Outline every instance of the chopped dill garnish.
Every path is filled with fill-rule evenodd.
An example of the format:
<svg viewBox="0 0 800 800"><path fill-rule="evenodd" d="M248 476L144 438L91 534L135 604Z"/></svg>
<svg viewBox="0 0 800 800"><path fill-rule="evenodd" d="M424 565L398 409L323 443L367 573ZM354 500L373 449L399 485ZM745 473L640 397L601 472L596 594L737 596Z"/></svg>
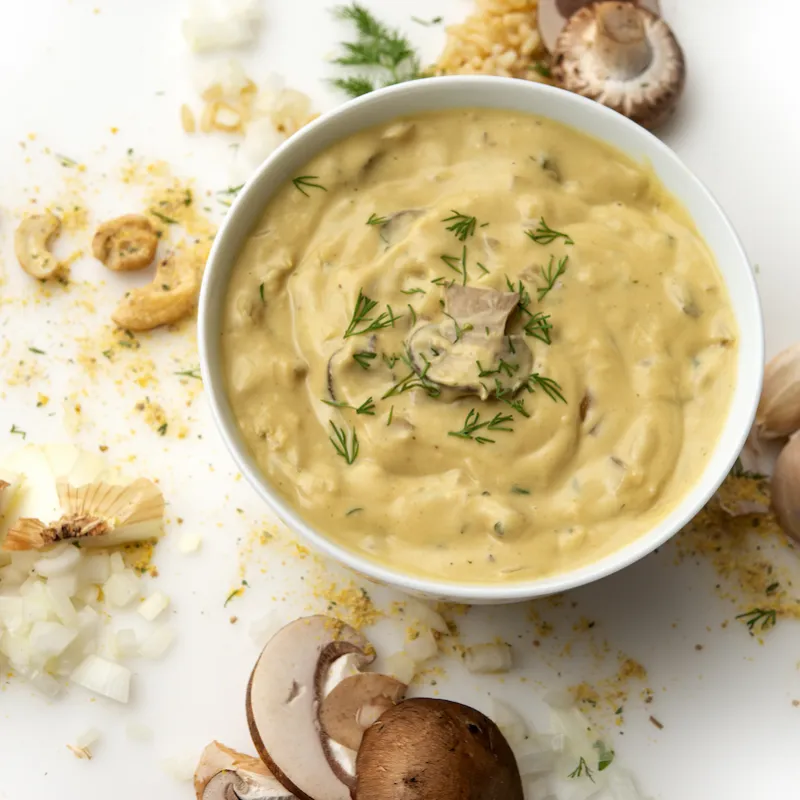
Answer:
<svg viewBox="0 0 800 800"><path fill-rule="evenodd" d="M518 309L529 316L532 316L532 312L528 308L531 302L531 298L530 294L525 287L521 279L519 280L516 287L512 282L506 274L506 283L509 292L519 294Z"/></svg>
<svg viewBox="0 0 800 800"><path fill-rule="evenodd" d="M575 770L568 775L569 778L578 778L585 775L587 777L594 783L593 771L591 770L586 762L584 757L580 757L579 763Z"/></svg>
<svg viewBox="0 0 800 800"><path fill-rule="evenodd" d="M401 293L408 295L419 294L425 295L426 293L424 289L418 287L408 290L401 290Z"/></svg>
<svg viewBox="0 0 800 800"><path fill-rule="evenodd" d="M225 601L223 607L227 607L228 603L234 598L242 595L244 590L240 587L230 592Z"/></svg>
<svg viewBox="0 0 800 800"><path fill-rule="evenodd" d="M504 374L508 377L512 377L514 373L519 370L519 365L510 363L501 358L496 369L484 369L479 361L475 361L478 368L478 377L487 377L498 374Z"/></svg>
<svg viewBox="0 0 800 800"><path fill-rule="evenodd" d="M473 408L468 413L461 430L448 432L448 436L471 439L475 441L479 444L490 443L494 443L496 440L479 435L474 435L478 431L484 429L491 431L498 431L513 432L513 428L505 427L509 422L513 421L513 415L503 415L498 412L491 420L481 422L479 413Z"/></svg>
<svg viewBox="0 0 800 800"><path fill-rule="evenodd" d="M423 26L428 27L439 24L443 21L443 17L439 16L434 17L430 20L424 20L418 17L412 16L411 19L414 22Z"/></svg>
<svg viewBox="0 0 800 800"><path fill-rule="evenodd" d="M780 586L780 582L775 582L766 587L765 592L768 595L772 595L777 591Z"/></svg>
<svg viewBox="0 0 800 800"><path fill-rule="evenodd" d="M16 424L12 424L10 431L10 433L16 435L20 435L23 439L23 440L27 438L27 433L23 430L19 428Z"/></svg>
<svg viewBox="0 0 800 800"><path fill-rule="evenodd" d="M175 372L174 374L178 376L186 377L195 379L202 380L202 374L201 376L200 366L194 368Z"/></svg>
<svg viewBox="0 0 800 800"><path fill-rule="evenodd" d="M356 513L363 511L365 509L362 507L355 507L350 509L346 512L346 516L350 516Z"/></svg>
<svg viewBox="0 0 800 800"><path fill-rule="evenodd" d="M484 274L489 274L490 271L480 262L476 262L476 265L481 269Z"/></svg>
<svg viewBox="0 0 800 800"><path fill-rule="evenodd" d="M376 319L366 316L379 304L359 291L357 302L347 329L343 338L359 335L388 327L394 327L396 320L400 319L403 315L395 316L390 306L387 303L387 311L380 314ZM355 330L361 324L368 324L365 328Z"/></svg>
<svg viewBox="0 0 800 800"><path fill-rule="evenodd" d="M338 455L345 459L348 465L352 465L358 455L359 449L359 444L357 434L354 428L351 430L349 438L343 427L339 427L332 421L328 422L333 430L334 436L329 437Z"/></svg>
<svg viewBox="0 0 800 800"><path fill-rule="evenodd" d="M549 66L545 63L541 61L537 61L532 64L529 68L536 72L543 77L550 78L552 74Z"/></svg>
<svg viewBox="0 0 800 800"><path fill-rule="evenodd" d="M550 228L545 221L542 216L535 230L529 230L525 231L526 235L538 244L547 245L560 238L564 239L565 245L572 245L575 243L569 235Z"/></svg>
<svg viewBox="0 0 800 800"><path fill-rule="evenodd" d="M382 87L420 78L420 64L418 56L408 39L400 32L390 28L381 22L365 7L356 2L335 8L334 15L340 20L352 22L357 30L357 41L341 43L344 53L332 61L336 64L347 67L359 67L367 70L367 74L332 80L333 84L354 98Z"/></svg>
<svg viewBox="0 0 800 800"><path fill-rule="evenodd" d="M259 286L259 293L262 304L265 304L264 288L264 284L262 281Z"/></svg>
<svg viewBox="0 0 800 800"><path fill-rule="evenodd" d="M73 159L66 156L58 153L54 153L55 158L58 160L59 164L63 167L72 168L78 166L78 162Z"/></svg>
<svg viewBox="0 0 800 800"><path fill-rule="evenodd" d="M524 402L524 398L520 398L512 400L507 396L511 390L505 390L503 394L500 393L502 388L499 383L499 379L496 379L496 383L497 387L496 392L496 397L507 404L516 411L526 418L530 418L530 413L525 409Z"/></svg>
<svg viewBox="0 0 800 800"><path fill-rule="evenodd" d="M546 286L537 289L539 302L552 290L557 280L566 270L566 265L568 260L568 256L564 256L558 261L554 271L554 264L555 258L551 255L550 260L546 269L542 266L540 268L542 275L546 282Z"/></svg>
<svg viewBox="0 0 800 800"><path fill-rule="evenodd" d="M397 361L401 360L401 356L393 355L382 354L382 359L386 364L389 369L393 369Z"/></svg>
<svg viewBox="0 0 800 800"><path fill-rule="evenodd" d="M391 406L390 411L387 418L387 426L391 426L393 418L394 406Z"/></svg>
<svg viewBox="0 0 800 800"><path fill-rule="evenodd" d="M46 354L45 351L35 347L28 347L29 351L35 354L44 355Z"/></svg>
<svg viewBox="0 0 800 800"><path fill-rule="evenodd" d="M309 197L309 193L305 191L305 188L316 188L327 192L327 188L319 184L312 182L319 179L319 176L311 175L305 175L303 176L299 176L291 180L293 184L304 196Z"/></svg>
<svg viewBox="0 0 800 800"><path fill-rule="evenodd" d="M408 303L408 307L411 317L411 324L412 328L415 324L416 326L417 319L417 315L415 309L409 304Z"/></svg>
<svg viewBox="0 0 800 800"><path fill-rule="evenodd" d="M516 485L511 486L511 491L513 494L524 495L529 495L531 494L530 490L524 488Z"/></svg>
<svg viewBox="0 0 800 800"><path fill-rule="evenodd" d="M431 281L431 283L442 286L446 286L448 287L454 285L454 280L449 280L443 277L437 277Z"/></svg>
<svg viewBox="0 0 800 800"><path fill-rule="evenodd" d="M452 320L454 324L455 328L456 342L460 340L465 332L472 331L474 326L470 323L466 323L465 325L461 326L458 322L455 317L444 311L443 314Z"/></svg>
<svg viewBox="0 0 800 800"><path fill-rule="evenodd" d="M760 630L763 631L775 626L777 619L777 614L775 609L770 609L754 608L747 612L736 616L736 619L742 619L746 624L751 634L753 634L756 625L760 623Z"/></svg>
<svg viewBox="0 0 800 800"><path fill-rule="evenodd" d="M157 430L157 431L161 436L165 436L166 433L168 428L168 424L167 423L163 423Z"/></svg>
<svg viewBox="0 0 800 800"><path fill-rule="evenodd" d="M375 416L375 405L371 396L370 395L360 406L356 408L356 413L360 415L366 415Z"/></svg>
<svg viewBox="0 0 800 800"><path fill-rule="evenodd" d="M548 345L552 343L550 332L553 326L549 323L550 315L543 314L542 312L537 312L531 316L523 328L526 335L536 338Z"/></svg>
<svg viewBox="0 0 800 800"><path fill-rule="evenodd" d="M452 222L452 225L445 227L447 231L453 232L457 239L464 243L469 236L474 236L477 220L475 216L466 215L452 208L452 215L442 220L444 222Z"/></svg>
<svg viewBox="0 0 800 800"><path fill-rule="evenodd" d="M351 409L354 407L347 402L341 401L337 401L322 399L321 402L333 407L341 409Z"/></svg>
<svg viewBox="0 0 800 800"><path fill-rule="evenodd" d="M441 260L457 273L462 276L462 285L466 285L467 281L467 269L466 262L467 248L464 244L460 258L458 256L442 255L440 256Z"/></svg>
<svg viewBox="0 0 800 800"><path fill-rule="evenodd" d="M534 393L537 388L541 388L554 402L559 400L565 404L567 402L562 393L560 385L553 379L539 375L539 373L531 373L526 380L525 387L529 393Z"/></svg>
<svg viewBox="0 0 800 800"><path fill-rule="evenodd" d="M353 359L365 370L369 369L371 365L369 362L377 357L377 354L363 351L361 352L357 352L353 354Z"/></svg>
<svg viewBox="0 0 800 800"><path fill-rule="evenodd" d="M615 757L615 751L612 749L608 749L602 740L597 740L592 747L598 751L598 770L603 771L611 765Z"/></svg>
<svg viewBox="0 0 800 800"><path fill-rule="evenodd" d="M366 225L376 225L380 226L385 224L389 221L389 217L380 217L375 213L373 212L367 221Z"/></svg>
<svg viewBox="0 0 800 800"><path fill-rule="evenodd" d="M382 399L401 394L414 389L423 388L430 397L438 397L441 393L441 389L425 377L430 367L430 362L426 362L425 368L419 374L413 367L409 358L401 356L399 357L409 368L411 371L391 387L382 397Z"/></svg>
<svg viewBox="0 0 800 800"><path fill-rule="evenodd" d="M178 224L177 220L162 213L155 209L150 209L148 212L166 224Z"/></svg>

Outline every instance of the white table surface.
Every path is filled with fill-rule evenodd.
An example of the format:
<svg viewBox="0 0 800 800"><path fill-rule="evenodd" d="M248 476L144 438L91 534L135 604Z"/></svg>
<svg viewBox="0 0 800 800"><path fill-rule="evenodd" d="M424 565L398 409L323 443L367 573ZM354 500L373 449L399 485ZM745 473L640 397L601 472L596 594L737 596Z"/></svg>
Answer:
<svg viewBox="0 0 800 800"><path fill-rule="evenodd" d="M90 450L104 442L114 462L137 456L130 468L160 479L169 503L168 537L157 548L158 583L173 599L170 614L180 633L174 648L162 662L137 663L133 698L128 708L93 698L75 686L54 702L42 698L12 678L0 678L0 800L191 798L191 785L178 783L160 768L165 757L193 758L211 738L250 750L243 708L245 679L258 653L247 627L271 609L283 620L325 605L309 588L321 579L348 581L337 567L291 557L288 542L259 547L247 561L250 590L223 609L224 598L238 583L241 544L254 529L272 524L262 505L235 472L211 424L203 398L171 374L198 361L189 337L160 333L148 338L139 354L153 358L163 369L161 382L150 390L114 385L112 370L92 378L75 362L77 336L98 336L123 285L86 257L73 265L74 278L97 284L95 311L76 305L77 294L58 292L36 304L40 289L20 272L12 256L12 230L32 196L46 203L62 189L65 173L45 147L85 163L86 199L96 220L135 208L135 190L120 183L117 169L129 147L144 158L168 160L176 174L195 178L201 190L228 187L230 150L221 136L187 138L177 122L180 103L197 100L190 76L196 62L179 35L182 3L159 0L30 0L3 3L0 27L0 276L0 327L0 377L5 384L33 345L48 353L30 384L0 387L0 450L22 443L7 432L13 423L28 432L28 442L75 441ZM798 625L783 620L761 645L738 623L720 627L739 610L715 594L713 570L705 563L677 565L670 546L623 573L568 595L560 608L541 602L535 608L556 630L535 649L530 606L473 609L460 621L466 643L502 636L514 644L517 668L505 678L471 677L452 658L439 660L447 673L421 689L487 709L490 692L509 700L536 722L546 721L543 693L585 680L595 682L616 671L618 651L634 657L649 670L645 684L634 685L625 707L625 726L609 733L621 762L635 772L645 792L660 800L743 800L798 797L797 755L800 750L800 686ZM797 187L800 182L800 108L796 60L800 5L783 0L663 0L665 11L687 53L690 80L679 114L662 136L722 201L758 270L770 353L798 339ZM341 101L324 84L332 69L324 61L344 32L331 22L326 0L265 0L267 23L257 46L242 59L254 79L277 71L324 110ZM438 52L443 33L408 21L411 15L459 20L471 7L469 0L371 0L368 5L408 31L431 59ZM172 415L183 415L189 437L157 436L132 409L148 393ZM92 762L78 761L64 746L90 725L103 731ZM186 520L181 528L203 535L202 551L191 558L177 553L178 515ZM605 658L590 656L589 638L577 639L571 626L582 614L597 622L590 639L609 648ZM61 399L80 396L83 423L77 433L65 434ZM399 625L380 624L373 638L385 653L398 645ZM132 722L152 727L151 743L129 742L125 727ZM648 706L638 692L646 684L656 694ZM389 603L391 592L374 589L379 606ZM36 408L37 391L52 397L47 407ZM647 722L652 713L665 725L662 731ZM574 638L577 642L570 657L561 651ZM74 246L87 247L88 232Z"/></svg>

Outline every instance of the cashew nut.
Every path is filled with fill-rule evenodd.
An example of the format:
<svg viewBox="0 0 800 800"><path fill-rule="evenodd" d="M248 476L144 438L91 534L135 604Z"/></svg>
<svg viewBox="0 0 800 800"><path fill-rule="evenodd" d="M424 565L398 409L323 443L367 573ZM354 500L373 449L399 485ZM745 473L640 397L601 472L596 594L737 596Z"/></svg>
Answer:
<svg viewBox="0 0 800 800"><path fill-rule="evenodd" d="M131 290L120 303L112 315L113 321L121 327L133 331L141 331L150 330L159 326L173 323L192 313L199 290L200 281L199 273L191 256L185 253L173 252L159 263L153 282L141 288Z"/></svg>
<svg viewBox="0 0 800 800"><path fill-rule="evenodd" d="M98 228L92 241L92 251L95 258L114 271L132 271L145 268L152 262L155 256L158 242L158 237L149 220L141 215L129 214L107 221Z"/></svg>
<svg viewBox="0 0 800 800"><path fill-rule="evenodd" d="M57 274L62 265L49 250L50 244L61 228L61 220L49 211L43 213L32 215L23 219L15 231L14 244L16 257L24 271L35 278L43 280L53 277Z"/></svg>

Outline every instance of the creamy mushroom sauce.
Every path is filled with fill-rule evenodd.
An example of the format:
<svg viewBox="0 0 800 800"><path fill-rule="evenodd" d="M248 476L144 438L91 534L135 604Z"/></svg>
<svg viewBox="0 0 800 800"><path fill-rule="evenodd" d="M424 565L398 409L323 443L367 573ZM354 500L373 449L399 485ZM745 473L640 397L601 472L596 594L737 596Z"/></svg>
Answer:
<svg viewBox="0 0 800 800"><path fill-rule="evenodd" d="M737 329L724 285L710 252L685 212L651 172L603 143L547 119L509 111L465 109L419 115L356 134L336 144L304 167L298 187L291 181L275 194L233 269L224 317L223 354L230 401L241 431L263 472L301 516L340 544L403 571L459 582L519 581L555 574L588 564L635 540L665 516L699 477L722 429L735 382ZM513 310L506 333L531 351L532 372L551 381L548 393L537 380L500 400L491 395L495 380L512 368L473 379L479 394L459 395L410 375L406 345L410 332L430 323L442 324L443 339L482 333L444 317L445 286L462 284L464 263L468 286L507 292L521 281L528 310ZM536 312L548 315L550 344L523 331ZM482 424L502 414L510 418L458 437L473 409ZM462 242L452 230L454 212L477 218ZM351 327L359 292L378 304ZM395 323L362 335L344 335L393 318ZM560 236L537 235L543 221ZM331 422L347 437L344 447L337 441Z"/></svg>

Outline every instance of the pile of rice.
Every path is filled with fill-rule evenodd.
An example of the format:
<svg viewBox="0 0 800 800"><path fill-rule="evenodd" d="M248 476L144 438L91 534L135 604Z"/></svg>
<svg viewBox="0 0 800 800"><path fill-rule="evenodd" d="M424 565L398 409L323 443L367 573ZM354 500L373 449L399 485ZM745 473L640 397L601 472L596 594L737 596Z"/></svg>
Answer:
<svg viewBox="0 0 800 800"><path fill-rule="evenodd" d="M542 72L547 73L548 56L539 36L537 25L537 10L538 0L477 0L477 10L461 24L449 27L447 31L447 41L443 52L434 67L434 74L486 74L511 77L541 82L548 82Z"/></svg>

